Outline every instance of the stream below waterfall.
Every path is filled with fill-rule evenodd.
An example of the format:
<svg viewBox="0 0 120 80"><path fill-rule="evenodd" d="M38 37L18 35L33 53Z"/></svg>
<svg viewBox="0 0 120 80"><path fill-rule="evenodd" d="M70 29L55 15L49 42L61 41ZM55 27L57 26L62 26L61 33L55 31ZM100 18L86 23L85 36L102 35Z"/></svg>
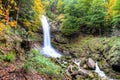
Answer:
<svg viewBox="0 0 120 80"><path fill-rule="evenodd" d="M100 70L100 69L97 62L96 63L96 67L95 71L98 75L100 78L104 78L108 80L113 80L115 79L108 78L104 72Z"/></svg>

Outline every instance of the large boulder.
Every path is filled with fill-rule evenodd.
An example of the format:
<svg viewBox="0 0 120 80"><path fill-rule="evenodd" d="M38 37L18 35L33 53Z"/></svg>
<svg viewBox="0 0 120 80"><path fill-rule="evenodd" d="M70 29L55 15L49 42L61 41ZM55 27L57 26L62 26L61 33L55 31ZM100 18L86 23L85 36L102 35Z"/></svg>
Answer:
<svg viewBox="0 0 120 80"><path fill-rule="evenodd" d="M88 67L92 69L95 69L95 63L93 59L91 58L89 58L88 61Z"/></svg>
<svg viewBox="0 0 120 80"><path fill-rule="evenodd" d="M53 33L59 32L59 23L55 21L51 21L53 22L50 22L50 25L51 29L50 29L52 33Z"/></svg>

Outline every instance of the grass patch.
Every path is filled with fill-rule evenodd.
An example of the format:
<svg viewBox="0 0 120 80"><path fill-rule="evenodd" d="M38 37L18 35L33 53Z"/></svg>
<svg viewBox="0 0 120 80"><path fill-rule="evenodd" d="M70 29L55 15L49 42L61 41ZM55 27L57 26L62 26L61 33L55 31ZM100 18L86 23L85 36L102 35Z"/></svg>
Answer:
<svg viewBox="0 0 120 80"><path fill-rule="evenodd" d="M61 77L62 73L62 71L61 67L57 65L48 58L45 57L39 54L41 53L38 51L39 50L33 49L29 52L28 52L27 56L27 60L26 60L24 65L23 68L25 71L34 69L40 73L40 74L53 76L54 77Z"/></svg>
<svg viewBox="0 0 120 80"><path fill-rule="evenodd" d="M10 52L5 55L0 55L0 59L4 61L10 62L14 62L15 61L15 57L16 57L14 52L12 51Z"/></svg>

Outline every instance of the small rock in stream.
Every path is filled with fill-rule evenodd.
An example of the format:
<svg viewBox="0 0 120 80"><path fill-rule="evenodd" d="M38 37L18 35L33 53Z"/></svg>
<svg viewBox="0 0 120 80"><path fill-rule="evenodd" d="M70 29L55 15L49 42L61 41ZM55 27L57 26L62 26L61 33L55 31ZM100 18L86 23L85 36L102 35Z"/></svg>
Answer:
<svg viewBox="0 0 120 80"><path fill-rule="evenodd" d="M80 72L81 75L85 76L89 76L89 74L87 70L83 69L81 69Z"/></svg>

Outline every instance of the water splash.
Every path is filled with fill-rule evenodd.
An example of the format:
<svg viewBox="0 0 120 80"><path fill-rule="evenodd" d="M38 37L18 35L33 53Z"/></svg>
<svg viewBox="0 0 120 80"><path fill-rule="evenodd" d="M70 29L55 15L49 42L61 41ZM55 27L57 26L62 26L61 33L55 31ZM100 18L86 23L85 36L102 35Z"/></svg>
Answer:
<svg viewBox="0 0 120 80"><path fill-rule="evenodd" d="M43 15L41 19L43 29L44 37L44 46L42 50L42 54L47 56L48 57L53 57L58 58L56 57L61 57L61 53L60 55L51 45L50 34L50 27L46 17Z"/></svg>

